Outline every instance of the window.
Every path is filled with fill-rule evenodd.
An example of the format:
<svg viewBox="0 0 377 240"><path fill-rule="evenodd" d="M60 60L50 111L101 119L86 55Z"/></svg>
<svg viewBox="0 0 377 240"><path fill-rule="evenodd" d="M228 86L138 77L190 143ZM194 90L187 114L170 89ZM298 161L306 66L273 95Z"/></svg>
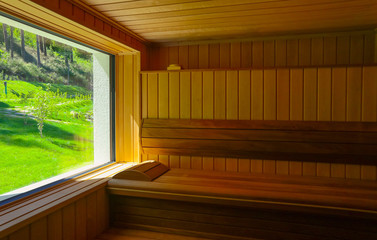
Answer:
<svg viewBox="0 0 377 240"><path fill-rule="evenodd" d="M112 108L110 79L113 56L14 20L0 15L0 140L0 201L84 171L111 161L113 155L112 146Z"/></svg>

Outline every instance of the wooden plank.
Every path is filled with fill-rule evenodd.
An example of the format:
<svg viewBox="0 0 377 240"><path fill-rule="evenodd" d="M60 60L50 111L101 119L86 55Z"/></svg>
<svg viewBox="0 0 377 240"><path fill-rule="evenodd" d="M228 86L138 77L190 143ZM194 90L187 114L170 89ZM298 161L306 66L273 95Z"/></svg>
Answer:
<svg viewBox="0 0 377 240"><path fill-rule="evenodd" d="M239 72L239 90L238 88L239 96L239 114L238 119L243 120L250 120L251 114L251 78L250 71L248 70L242 70L240 71Z"/></svg>
<svg viewBox="0 0 377 240"><path fill-rule="evenodd" d="M63 208L62 209L62 226L63 240L67 240L74 239L75 237L75 205L73 204L71 204ZM97 234L97 230L95 233Z"/></svg>
<svg viewBox="0 0 377 240"><path fill-rule="evenodd" d="M169 64L179 64L179 47L177 46L171 46L170 48L169 46L168 54Z"/></svg>
<svg viewBox="0 0 377 240"><path fill-rule="evenodd" d="M287 66L287 40L283 39L277 39L279 40L275 40L276 47L275 52L276 56L275 57L275 66L278 67L283 67Z"/></svg>
<svg viewBox="0 0 377 240"><path fill-rule="evenodd" d="M289 173L289 162L287 161L276 161L276 174L284 175L288 175Z"/></svg>
<svg viewBox="0 0 377 240"><path fill-rule="evenodd" d="M214 72L210 71L204 71L203 74L203 119L213 119L214 117Z"/></svg>
<svg viewBox="0 0 377 240"><path fill-rule="evenodd" d="M324 37L324 64L327 65L334 65L338 62L336 62L337 56L337 48L336 37L333 37L328 36Z"/></svg>
<svg viewBox="0 0 377 240"><path fill-rule="evenodd" d="M345 178L345 164L337 163L331 163L331 177L338 178Z"/></svg>
<svg viewBox="0 0 377 240"><path fill-rule="evenodd" d="M167 119L169 118L169 77L168 73L164 72L166 73L159 73L158 76L158 118Z"/></svg>
<svg viewBox="0 0 377 240"><path fill-rule="evenodd" d="M220 66L220 45L218 44L209 44L209 68L219 68Z"/></svg>
<svg viewBox="0 0 377 240"><path fill-rule="evenodd" d="M78 240L86 240L87 238L87 234L86 229L87 231L86 222L86 215L87 217L86 208L86 199L84 198L82 198L75 202L75 221L76 225L75 230L75 239Z"/></svg>
<svg viewBox="0 0 377 240"><path fill-rule="evenodd" d="M195 69L199 68L199 45L190 45L188 46L189 48L188 52L189 56L189 69Z"/></svg>
<svg viewBox="0 0 377 240"><path fill-rule="evenodd" d="M331 91L332 83L331 68L318 68L318 109L317 120L322 121L331 121Z"/></svg>
<svg viewBox="0 0 377 240"><path fill-rule="evenodd" d="M159 155L159 162L165 165L165 166L170 167L169 158L169 156L167 155Z"/></svg>
<svg viewBox="0 0 377 240"><path fill-rule="evenodd" d="M331 170L330 166L331 167L330 163L317 163L317 171L316 175L319 177L330 177Z"/></svg>
<svg viewBox="0 0 377 240"><path fill-rule="evenodd" d="M198 65L200 69L204 69L209 67L209 45L207 44L202 44L200 45L199 46L199 54Z"/></svg>
<svg viewBox="0 0 377 240"><path fill-rule="evenodd" d="M239 42L232 42L230 46L230 67L233 68L240 68L241 66L241 43ZM248 55L251 56L251 55L252 54Z"/></svg>
<svg viewBox="0 0 377 240"><path fill-rule="evenodd" d="M48 239L55 240L62 240L63 235L62 230L62 211L60 210L57 211L47 216L48 225Z"/></svg>
<svg viewBox="0 0 377 240"><path fill-rule="evenodd" d="M350 37L350 64L363 64L364 56L363 57L364 51L364 36L362 35L355 35Z"/></svg>
<svg viewBox="0 0 377 240"><path fill-rule="evenodd" d="M362 86L363 84L362 93L362 121L376 122L377 120L377 82L375 78L376 75L377 77L377 67L373 66L374 67L364 67L363 70L363 79Z"/></svg>
<svg viewBox="0 0 377 240"><path fill-rule="evenodd" d="M263 47L263 41L253 41L252 46L252 63L254 68L259 68L263 67L264 60L263 59L264 52Z"/></svg>
<svg viewBox="0 0 377 240"><path fill-rule="evenodd" d="M180 119L190 119L191 117L191 79L191 73L189 72L180 72L180 89L179 93L180 97Z"/></svg>
<svg viewBox="0 0 377 240"><path fill-rule="evenodd" d="M290 120L303 120L303 85L304 87L303 78L303 70L301 69L291 69L290 76Z"/></svg>
<svg viewBox="0 0 377 240"><path fill-rule="evenodd" d="M191 118L194 119L202 119L203 115L203 89L202 72L196 71L195 71L191 73Z"/></svg>
<svg viewBox="0 0 377 240"><path fill-rule="evenodd" d="M304 69L304 120L307 121L316 121L317 119L317 69L315 68L306 68L308 69Z"/></svg>
<svg viewBox="0 0 377 240"><path fill-rule="evenodd" d="M290 39L288 40L287 41L287 66L291 66L290 67L294 66L298 66L299 60L299 47L298 40L296 39Z"/></svg>
<svg viewBox="0 0 377 240"><path fill-rule="evenodd" d="M31 227L27 226L25 227L24 227L9 235L8 239L11 240L29 240L30 238L30 228Z"/></svg>
<svg viewBox="0 0 377 240"><path fill-rule="evenodd" d="M346 119L346 68L333 68L332 73L332 120L335 121L345 121Z"/></svg>
<svg viewBox="0 0 377 240"><path fill-rule="evenodd" d="M97 235L98 235L105 231L109 226L109 222L110 218L109 213L109 201L107 192L105 188L102 188L97 191L97 226L98 226L96 231Z"/></svg>
<svg viewBox="0 0 377 240"><path fill-rule="evenodd" d="M238 160L238 171L240 172L244 172L249 173L251 170L251 164L250 166L251 161L248 159L242 159L242 158Z"/></svg>
<svg viewBox="0 0 377 240"><path fill-rule="evenodd" d="M362 97L362 71L361 67L350 67L352 68L347 68L347 88L346 86L347 91L346 96L347 94L347 103L346 101L347 110L346 108L347 114L347 121L360 121L361 119L361 109L362 103L361 105Z"/></svg>
<svg viewBox="0 0 377 240"><path fill-rule="evenodd" d="M363 57L364 55L363 63L366 64L373 64L374 62L375 43L375 37L374 33L369 33L364 35L364 50Z"/></svg>
<svg viewBox="0 0 377 240"><path fill-rule="evenodd" d="M346 178L349 179L360 179L361 177L361 166L357 164L346 164Z"/></svg>
<svg viewBox="0 0 377 240"><path fill-rule="evenodd" d="M203 170L214 170L214 158L212 157L203 157Z"/></svg>
<svg viewBox="0 0 377 240"><path fill-rule="evenodd" d="M266 67L274 67L275 65L275 41L273 40L265 40L264 42L263 53L264 51L263 58L263 66Z"/></svg>
<svg viewBox="0 0 377 240"><path fill-rule="evenodd" d="M219 157L214 157L213 162L214 160L214 170L217 171L225 171L226 169L226 162L225 158Z"/></svg>
<svg viewBox="0 0 377 240"><path fill-rule="evenodd" d="M181 156L180 159L180 168L189 169L191 169L191 157L189 156Z"/></svg>
<svg viewBox="0 0 377 240"><path fill-rule="evenodd" d="M220 43L220 49L219 60L220 62L219 67L222 68L229 68L230 66L230 44L228 43Z"/></svg>
<svg viewBox="0 0 377 240"><path fill-rule="evenodd" d="M317 164L316 162L303 162L302 168L303 176L316 176Z"/></svg>
<svg viewBox="0 0 377 240"><path fill-rule="evenodd" d="M47 221L47 217L44 217L30 224L30 240L47 240L48 238Z"/></svg>
<svg viewBox="0 0 377 240"><path fill-rule="evenodd" d="M294 175L301 176L303 173L303 171L302 167L303 163L298 161L290 161L289 164L289 175Z"/></svg>
<svg viewBox="0 0 377 240"><path fill-rule="evenodd" d="M361 165L361 179L364 180L377 180L377 168L376 166L368 165Z"/></svg>
<svg viewBox="0 0 377 240"><path fill-rule="evenodd" d="M148 76L148 118L157 118L158 116L158 82L157 73L149 73Z"/></svg>
<svg viewBox="0 0 377 240"><path fill-rule="evenodd" d="M248 42L250 41L246 42L242 42L241 45L241 67L244 68L251 68L252 66L252 42Z"/></svg>
<svg viewBox="0 0 377 240"><path fill-rule="evenodd" d="M251 119L254 120L263 120L263 104L264 106L263 99L264 99L263 94L263 71L261 70L252 70L251 73L252 77L251 84L252 93L251 94L251 104L252 112Z"/></svg>
<svg viewBox="0 0 377 240"><path fill-rule="evenodd" d="M310 66L311 64L311 39L309 38L299 39L299 66Z"/></svg>
<svg viewBox="0 0 377 240"><path fill-rule="evenodd" d="M197 156L193 156L192 158L191 156L191 168L194 169L202 169L203 167L203 161L202 157Z"/></svg>
<svg viewBox="0 0 377 240"><path fill-rule="evenodd" d="M170 72L169 75L169 119L179 119L180 115L180 98L179 94L180 90L180 76L178 72Z"/></svg>
<svg viewBox="0 0 377 240"><path fill-rule="evenodd" d="M142 92L142 118L148 118L148 74L144 73L142 73Z"/></svg>
<svg viewBox="0 0 377 240"><path fill-rule="evenodd" d="M276 161L274 160L264 160L263 163L263 173L270 174L275 174L276 172Z"/></svg>
<svg viewBox="0 0 377 240"><path fill-rule="evenodd" d="M311 58L311 65L315 66L319 66L323 65L324 59L324 45L323 38L321 37L315 37L317 38L312 38L311 53L312 53Z"/></svg>
<svg viewBox="0 0 377 240"><path fill-rule="evenodd" d="M214 96L215 100L214 105L215 109L214 114L214 118L217 119L225 119L226 117L226 88L225 90L226 80L225 71L215 71L214 88Z"/></svg>
<svg viewBox="0 0 377 240"><path fill-rule="evenodd" d="M237 120L238 118L238 71L227 71L226 84L226 119L230 119Z"/></svg>
<svg viewBox="0 0 377 240"><path fill-rule="evenodd" d="M183 46L179 46L179 63L183 70L184 69L189 69L189 50L187 45L181 45Z"/></svg>
<svg viewBox="0 0 377 240"><path fill-rule="evenodd" d="M169 49L166 47L163 47L159 48L159 69L163 69L166 70L169 65Z"/></svg>
<svg viewBox="0 0 377 240"><path fill-rule="evenodd" d="M264 120L276 120L276 115L277 111L276 100L277 95L276 92L276 70L264 70L264 87L263 85L264 91Z"/></svg>
<svg viewBox="0 0 377 240"><path fill-rule="evenodd" d="M226 158L226 163L225 161L226 167L226 171L233 172L238 172L238 159L236 158Z"/></svg>
<svg viewBox="0 0 377 240"><path fill-rule="evenodd" d="M337 64L349 64L350 62L350 37L348 36L338 36L337 39Z"/></svg>
<svg viewBox="0 0 377 240"><path fill-rule="evenodd" d="M87 215L87 231L86 229L88 239L93 239L95 238L97 233L96 230L98 226L97 223L97 193L95 192L90 194L86 197L87 205L86 204L87 210L86 208Z"/></svg>
<svg viewBox="0 0 377 240"><path fill-rule="evenodd" d="M251 162L251 172L254 173L262 173L263 171L263 160L256 159L252 159Z"/></svg>
<svg viewBox="0 0 377 240"><path fill-rule="evenodd" d="M169 156L170 160L170 167L173 168L180 168L180 157L175 155L171 155Z"/></svg>
<svg viewBox="0 0 377 240"><path fill-rule="evenodd" d="M289 69L278 69L277 72L277 120L289 120L289 115L290 109L289 110L290 103L289 105L290 91L290 79Z"/></svg>

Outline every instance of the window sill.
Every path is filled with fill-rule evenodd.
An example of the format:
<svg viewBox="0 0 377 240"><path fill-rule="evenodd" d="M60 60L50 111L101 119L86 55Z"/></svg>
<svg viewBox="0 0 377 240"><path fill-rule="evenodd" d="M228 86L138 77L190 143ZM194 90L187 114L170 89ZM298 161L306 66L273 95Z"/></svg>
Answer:
<svg viewBox="0 0 377 240"><path fill-rule="evenodd" d="M108 180L117 173L133 165L133 163L119 164L121 163L114 163L92 171L48 188L0 207L0 238L4 237L28 224L32 223L36 220L53 212L58 209L70 204L76 200L97 190L106 186Z"/></svg>

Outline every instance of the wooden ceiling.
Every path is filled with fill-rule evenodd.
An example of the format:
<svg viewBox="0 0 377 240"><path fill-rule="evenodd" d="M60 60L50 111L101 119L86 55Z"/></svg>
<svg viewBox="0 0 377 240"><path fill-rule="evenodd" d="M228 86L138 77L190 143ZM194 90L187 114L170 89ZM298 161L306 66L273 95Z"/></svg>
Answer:
<svg viewBox="0 0 377 240"><path fill-rule="evenodd" d="M190 41L218 39L245 38L298 33L314 33L335 31L358 30L377 28L377 0L81 0L81 1L113 20L128 28L147 40L153 42L167 42Z"/></svg>

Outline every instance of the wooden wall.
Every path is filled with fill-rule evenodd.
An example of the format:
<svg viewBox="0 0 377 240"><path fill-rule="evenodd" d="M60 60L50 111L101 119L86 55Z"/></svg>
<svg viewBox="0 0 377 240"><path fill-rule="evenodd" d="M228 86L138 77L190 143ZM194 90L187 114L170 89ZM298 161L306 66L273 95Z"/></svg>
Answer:
<svg viewBox="0 0 377 240"><path fill-rule="evenodd" d="M74 240L91 240L108 228L109 223L108 197L104 186L102 188L83 197L64 207L58 209L46 216L34 221L6 237L0 240Z"/></svg>
<svg viewBox="0 0 377 240"><path fill-rule="evenodd" d="M220 68L224 69L274 67L317 66L351 65L368 64L374 64L375 44L375 33L372 31L368 32L358 32L326 35L322 35L299 37L292 36L278 39L258 40L224 42L218 43L210 43L170 46L158 46L151 48L150 52L149 65L151 70L165 70L169 64L177 64L181 65L182 69L214 69Z"/></svg>
<svg viewBox="0 0 377 240"><path fill-rule="evenodd" d="M142 118L181 119L218 119L283 120L334 121L377 121L377 66L362 67L309 67L236 70L223 70L151 71L142 73ZM175 167L224 171L253 172L346 178L377 180L376 166L306 162L245 159L177 156L167 156L143 155L141 160L152 159L157 159L171 167Z"/></svg>

